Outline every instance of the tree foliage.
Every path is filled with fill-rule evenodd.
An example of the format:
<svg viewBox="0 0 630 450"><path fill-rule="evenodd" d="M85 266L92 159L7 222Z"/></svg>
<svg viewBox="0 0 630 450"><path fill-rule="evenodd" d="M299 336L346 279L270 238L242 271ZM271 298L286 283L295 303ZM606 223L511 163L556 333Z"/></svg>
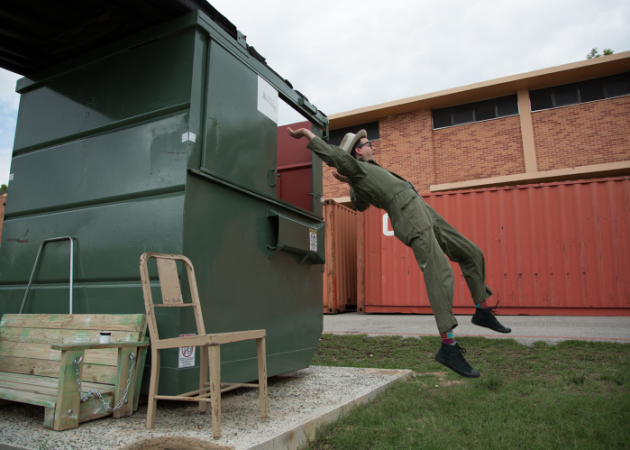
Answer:
<svg viewBox="0 0 630 450"><path fill-rule="evenodd" d="M599 53L598 48L593 48L590 53L586 55L587 59L591 59L596 58L603 56L606 56L614 54L614 50L610 49L604 49L602 54Z"/></svg>
<svg viewBox="0 0 630 450"><path fill-rule="evenodd" d="M1 184L0 187L0 192L8 190L8 186L5 184Z"/></svg>

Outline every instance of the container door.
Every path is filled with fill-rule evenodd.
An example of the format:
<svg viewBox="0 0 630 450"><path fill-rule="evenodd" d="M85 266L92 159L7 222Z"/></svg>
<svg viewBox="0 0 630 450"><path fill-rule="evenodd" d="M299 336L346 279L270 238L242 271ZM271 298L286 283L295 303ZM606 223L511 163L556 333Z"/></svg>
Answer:
<svg viewBox="0 0 630 450"><path fill-rule="evenodd" d="M304 139L296 140L290 137L287 132L288 127L295 129L304 128L311 129L311 122L306 121L278 127L278 145L277 160L279 176L277 190L278 198L311 212L314 210L313 206L314 198L321 203L321 197L313 192L313 154L306 147L308 141Z"/></svg>

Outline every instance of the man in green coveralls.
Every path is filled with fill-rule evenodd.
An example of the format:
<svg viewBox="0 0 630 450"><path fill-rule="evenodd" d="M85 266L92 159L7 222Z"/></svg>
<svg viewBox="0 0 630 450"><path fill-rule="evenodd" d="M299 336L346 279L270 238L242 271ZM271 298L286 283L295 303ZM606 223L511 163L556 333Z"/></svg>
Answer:
<svg viewBox="0 0 630 450"><path fill-rule="evenodd" d="M423 273L428 296L443 343L434 359L464 377L479 377L479 373L470 366L464 358L465 350L454 341L453 330L458 324L452 309L454 293L454 275L446 257L459 264L477 308L471 323L503 333L510 333L512 329L502 326L497 320L493 308L488 307L486 300L493 292L485 285L485 265L483 253L476 245L463 236L422 200L410 182L377 164L374 157L374 150L365 130L346 134L339 147L327 144L308 130L303 128L294 131L288 127L288 132L295 140L305 137L310 141L307 147L329 165L338 169L332 174L337 180L351 184L350 198L357 211L364 211L371 205L384 210L388 213L396 237L406 245L412 248L418 264Z"/></svg>

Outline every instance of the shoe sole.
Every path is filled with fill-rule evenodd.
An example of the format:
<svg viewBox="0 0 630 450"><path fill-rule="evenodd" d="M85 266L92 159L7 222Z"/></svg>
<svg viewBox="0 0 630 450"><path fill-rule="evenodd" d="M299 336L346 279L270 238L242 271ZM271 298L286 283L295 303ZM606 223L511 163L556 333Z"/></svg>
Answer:
<svg viewBox="0 0 630 450"><path fill-rule="evenodd" d="M452 370L456 373L464 377L471 378L476 378L480 376L480 373L476 371L473 369L474 373L465 373L458 370L445 361L441 361L436 354L435 359L438 363L439 363Z"/></svg>
<svg viewBox="0 0 630 450"><path fill-rule="evenodd" d="M507 331L498 330L491 327L490 326L475 322L474 319L471 319L471 323L475 324L474 325L487 328L499 333L508 334L512 332L511 328Z"/></svg>

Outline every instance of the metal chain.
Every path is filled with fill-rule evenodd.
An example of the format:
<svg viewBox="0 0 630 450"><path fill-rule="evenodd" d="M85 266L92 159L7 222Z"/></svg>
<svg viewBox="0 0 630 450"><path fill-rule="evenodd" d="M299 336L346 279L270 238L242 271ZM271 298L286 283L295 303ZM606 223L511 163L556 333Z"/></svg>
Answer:
<svg viewBox="0 0 630 450"><path fill-rule="evenodd" d="M129 373L126 387L123 396L118 405L113 408L110 407L108 403L104 400L102 396L97 390L93 389L89 391L82 391L81 386L81 382L79 374L79 370L80 364L83 359L82 355L74 359L75 377L79 394L80 394L80 402L84 403L89 400L90 397L94 395L100 400L106 410L111 413L122 407L123 403L127 403L126 399L129 387L131 382L133 370L136 362L136 355L132 353L128 356L132 361L131 367Z"/></svg>

